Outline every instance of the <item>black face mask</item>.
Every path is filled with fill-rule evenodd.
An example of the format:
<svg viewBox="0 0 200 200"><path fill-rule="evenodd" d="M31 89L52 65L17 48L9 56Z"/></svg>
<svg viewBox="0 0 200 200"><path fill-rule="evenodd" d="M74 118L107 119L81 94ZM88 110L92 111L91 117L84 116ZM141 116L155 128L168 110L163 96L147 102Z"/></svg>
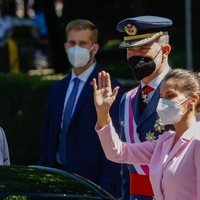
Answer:
<svg viewBox="0 0 200 200"><path fill-rule="evenodd" d="M131 69L132 69L133 73L135 76L137 80L141 80L146 77L150 75L154 72L156 68L156 64L155 64L154 60L148 57L137 56L133 56L128 59L128 64Z"/></svg>
<svg viewBox="0 0 200 200"><path fill-rule="evenodd" d="M135 76L137 80L141 80L146 77L152 74L156 69L156 64L154 60L158 55L162 48L161 48L153 59L149 57L137 56L133 56L128 59L128 64L131 69L132 69L133 73ZM162 63L161 61L160 65Z"/></svg>

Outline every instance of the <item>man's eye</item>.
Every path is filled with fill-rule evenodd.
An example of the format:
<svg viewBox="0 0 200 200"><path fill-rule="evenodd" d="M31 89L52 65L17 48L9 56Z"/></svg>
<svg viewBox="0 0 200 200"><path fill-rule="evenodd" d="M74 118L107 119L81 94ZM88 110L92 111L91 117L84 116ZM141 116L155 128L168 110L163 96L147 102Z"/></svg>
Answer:
<svg viewBox="0 0 200 200"><path fill-rule="evenodd" d="M77 43L73 42L68 42L68 44L71 46L73 46Z"/></svg>

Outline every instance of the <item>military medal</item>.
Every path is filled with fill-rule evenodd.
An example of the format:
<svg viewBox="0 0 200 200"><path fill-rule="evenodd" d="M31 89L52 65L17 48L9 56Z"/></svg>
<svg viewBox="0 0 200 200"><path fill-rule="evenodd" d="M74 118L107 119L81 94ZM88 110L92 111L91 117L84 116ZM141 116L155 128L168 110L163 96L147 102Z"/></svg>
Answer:
<svg viewBox="0 0 200 200"><path fill-rule="evenodd" d="M147 104L149 103L147 102L149 102L147 98L147 94L143 93L142 93L141 97L142 97L144 103Z"/></svg>
<svg viewBox="0 0 200 200"><path fill-rule="evenodd" d="M142 97L144 103L146 104L150 103L149 102L147 98L147 94L153 91L155 89L147 85L143 87L141 93L142 93L141 97Z"/></svg>
<svg viewBox="0 0 200 200"><path fill-rule="evenodd" d="M156 139L156 136L154 135L155 133L150 131L146 133L146 137L145 138L146 140L151 142L152 141Z"/></svg>
<svg viewBox="0 0 200 200"><path fill-rule="evenodd" d="M156 132L157 131L160 133L165 130L165 124L162 123L160 119L158 119L155 123L154 127Z"/></svg>

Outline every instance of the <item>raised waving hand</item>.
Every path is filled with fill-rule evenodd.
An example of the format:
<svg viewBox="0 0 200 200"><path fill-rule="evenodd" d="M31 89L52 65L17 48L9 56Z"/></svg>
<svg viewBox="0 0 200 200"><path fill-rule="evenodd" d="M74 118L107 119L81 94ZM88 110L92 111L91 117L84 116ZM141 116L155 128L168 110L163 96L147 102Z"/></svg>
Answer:
<svg viewBox="0 0 200 200"><path fill-rule="evenodd" d="M94 92L94 101L96 109L97 115L97 123L99 127L100 128L101 128L110 122L110 116L109 111L115 99L118 92L119 87L115 87L112 91L111 84L111 82L109 73L103 71L98 74L98 85L96 79L93 79L93 83L92 81Z"/></svg>

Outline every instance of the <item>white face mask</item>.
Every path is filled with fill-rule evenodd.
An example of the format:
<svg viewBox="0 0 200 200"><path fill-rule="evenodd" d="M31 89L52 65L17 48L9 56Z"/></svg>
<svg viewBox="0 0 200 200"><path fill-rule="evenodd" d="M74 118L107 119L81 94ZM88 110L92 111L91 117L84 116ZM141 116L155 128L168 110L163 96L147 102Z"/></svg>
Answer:
<svg viewBox="0 0 200 200"><path fill-rule="evenodd" d="M162 122L162 123L167 124L175 124L179 122L182 118L185 113L181 105L182 103L188 99L189 98L187 98L180 103L174 100L171 100L160 98L158 105L156 110Z"/></svg>
<svg viewBox="0 0 200 200"><path fill-rule="evenodd" d="M88 49L80 47L81 46L76 45L76 46L71 47L66 51L69 61L70 62L72 66L77 68L82 67L86 65L90 59L90 51Z"/></svg>

